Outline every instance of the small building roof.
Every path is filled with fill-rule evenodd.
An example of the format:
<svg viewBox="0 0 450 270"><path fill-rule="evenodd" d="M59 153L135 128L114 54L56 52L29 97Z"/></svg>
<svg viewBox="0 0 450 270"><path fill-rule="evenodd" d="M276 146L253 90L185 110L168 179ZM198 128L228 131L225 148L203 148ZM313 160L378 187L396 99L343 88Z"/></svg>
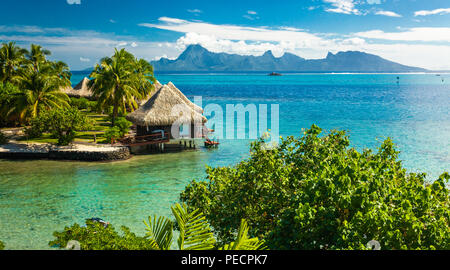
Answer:
<svg viewBox="0 0 450 270"><path fill-rule="evenodd" d="M194 123L197 122L204 123L208 120L193 108L193 106L189 106L184 99L180 95L184 95L174 91L169 85L163 85L146 103L135 111L127 115L127 119L137 125L142 126L169 126L178 120L184 122ZM178 109L179 113L178 114L172 113L173 111Z"/></svg>
<svg viewBox="0 0 450 270"><path fill-rule="evenodd" d="M203 109L199 106L189 100L172 82L170 82L166 85L168 86L182 99L184 100L187 105L191 107L197 112L201 114L203 114Z"/></svg>
<svg viewBox="0 0 450 270"><path fill-rule="evenodd" d="M88 83L91 81L89 79L85 77L73 88L68 88L61 90L65 93L70 97L83 98L93 99L93 91L88 87Z"/></svg>

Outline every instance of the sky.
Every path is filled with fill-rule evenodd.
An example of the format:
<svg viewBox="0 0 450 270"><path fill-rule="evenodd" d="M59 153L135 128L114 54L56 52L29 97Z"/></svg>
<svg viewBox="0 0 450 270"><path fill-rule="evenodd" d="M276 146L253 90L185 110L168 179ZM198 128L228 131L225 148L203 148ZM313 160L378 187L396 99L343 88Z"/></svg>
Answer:
<svg viewBox="0 0 450 270"><path fill-rule="evenodd" d="M216 0L200 1L158 0L16 0L3 2L0 23L0 43L14 41L19 45L27 47L32 43L39 44L52 51L52 59L67 62L73 71L92 67L103 57L112 55L115 48L126 48L138 57L151 61L164 57L174 59L190 44L199 44L211 51L251 55L261 55L270 49L277 58L287 52L309 59L323 58L330 52L356 50L374 54L403 64L435 70L450 70L450 0L295 0L271 1L261 0Z"/></svg>

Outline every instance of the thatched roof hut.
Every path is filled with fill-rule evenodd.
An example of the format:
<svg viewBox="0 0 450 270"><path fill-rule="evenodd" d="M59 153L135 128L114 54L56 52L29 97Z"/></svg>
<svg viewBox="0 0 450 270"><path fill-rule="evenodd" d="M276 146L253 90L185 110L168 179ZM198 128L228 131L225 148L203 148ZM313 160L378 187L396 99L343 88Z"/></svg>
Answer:
<svg viewBox="0 0 450 270"><path fill-rule="evenodd" d="M197 112L201 114L203 113L203 109L199 106L190 101L175 85L171 82L170 82L166 85L168 86L182 99L184 100L187 105L191 107Z"/></svg>
<svg viewBox="0 0 450 270"><path fill-rule="evenodd" d="M184 98L180 97L180 94L175 92L172 88L167 85L164 85L142 106L132 113L128 114L127 119L135 124L139 126L149 127L154 126L154 127L171 126L176 120L182 120L183 122L192 123L198 122L204 123L208 120L186 103ZM172 109L176 106L184 106L183 111L188 113L180 113L180 115L172 115Z"/></svg>
<svg viewBox="0 0 450 270"><path fill-rule="evenodd" d="M72 88L63 89L63 93L64 91L69 97L82 98L93 99L93 91L88 87L89 79L85 77L72 89Z"/></svg>
<svg viewBox="0 0 450 270"><path fill-rule="evenodd" d="M149 95L150 96L142 100L138 101L138 105L141 106L142 106L150 99L152 95L158 91L162 86L162 85L159 81L155 80L157 81L154 83L153 82L154 87L154 91Z"/></svg>

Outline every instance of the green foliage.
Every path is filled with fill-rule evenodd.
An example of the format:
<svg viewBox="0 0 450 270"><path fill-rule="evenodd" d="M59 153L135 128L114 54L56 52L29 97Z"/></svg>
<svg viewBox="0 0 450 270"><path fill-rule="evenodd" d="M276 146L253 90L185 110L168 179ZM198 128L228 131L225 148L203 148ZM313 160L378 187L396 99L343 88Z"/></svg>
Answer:
<svg viewBox="0 0 450 270"><path fill-rule="evenodd" d="M86 130L91 128L93 123L89 118L84 115L76 108L65 108L63 109L56 109L45 112L31 121L31 127L25 131L29 138L34 138L41 137L43 132L48 132L52 134L54 138L58 139L58 145L68 145L74 140L76 131L81 130Z"/></svg>
<svg viewBox="0 0 450 270"><path fill-rule="evenodd" d="M4 133L0 131L0 145L7 144L9 140L8 139Z"/></svg>
<svg viewBox="0 0 450 270"><path fill-rule="evenodd" d="M172 212L176 219L180 234L177 242L180 250L209 250L214 247L215 241L213 235L204 215L198 210L188 211L186 205L181 206L180 204L176 204L172 209Z"/></svg>
<svg viewBox="0 0 450 270"><path fill-rule="evenodd" d="M109 143L113 143L118 139L122 137L122 134L119 128L115 126L109 128L105 131L104 136L106 138L106 142Z"/></svg>
<svg viewBox="0 0 450 270"><path fill-rule="evenodd" d="M26 50L19 47L13 42L3 43L0 49L0 82L5 82L3 83L11 82L17 74L17 72L26 60L25 58L25 54L28 53Z"/></svg>
<svg viewBox="0 0 450 270"><path fill-rule="evenodd" d="M14 124L17 119L11 113L12 109L14 105L15 97L20 94L20 91L17 86L14 85L8 82L6 83L1 83L0 81L0 126L6 126Z"/></svg>
<svg viewBox="0 0 450 270"><path fill-rule="evenodd" d="M47 132L47 117L46 115L42 115L31 119L29 127L25 128L24 133L25 131L25 134L28 139L37 138L41 137L46 130Z"/></svg>
<svg viewBox="0 0 450 270"><path fill-rule="evenodd" d="M173 238L174 222L166 217L158 217L150 217L144 222L146 226L146 233L145 237L139 237L134 234L127 228L122 225L122 234L117 233L112 225L105 226L98 222L87 220L85 227L80 227L77 223L70 227L66 227L63 232L54 232L55 240L49 242L49 246L62 248L66 247L68 242L72 240L78 241L82 250L169 250L172 245ZM185 205L177 204L171 208L176 220L179 230L179 236L177 240L178 249L183 250L208 250L217 249L214 245L215 241L214 237L204 215L197 210L189 211ZM242 220L242 225L235 241L220 249L235 250L250 250L263 249L263 242L256 239L249 239L247 234L248 228L246 222Z"/></svg>
<svg viewBox="0 0 450 270"><path fill-rule="evenodd" d="M91 101L85 98L79 98L71 97L70 100L70 105L80 110L85 110L92 111L96 109L96 103L95 101Z"/></svg>
<svg viewBox="0 0 450 270"><path fill-rule="evenodd" d="M148 250L153 249L150 242L143 237L137 236L124 226L121 227L121 234L118 233L113 226L109 224L106 228L102 223L86 220L86 226L81 227L80 225L76 224L70 227L65 227L63 232L54 232L53 234L56 239L48 243L50 247L56 247L65 248L70 240L75 240L79 242L82 250Z"/></svg>
<svg viewBox="0 0 450 270"><path fill-rule="evenodd" d="M0 250L4 250L5 247L2 241L0 241Z"/></svg>
<svg viewBox="0 0 450 270"><path fill-rule="evenodd" d="M71 75L68 65L61 61L57 62L49 61L46 57L52 53L38 45L32 44L29 51L19 47L12 42L7 44L3 43L0 49L0 83L11 83L18 87L20 91L13 93L7 93L8 98L7 105L4 104L5 100L0 96L0 103L2 110L8 109L1 112L0 122L5 122L5 119L10 122L25 124L31 119L37 116L43 111L55 108L67 107L69 99L66 94L61 91L62 88L70 86L70 79Z"/></svg>
<svg viewBox="0 0 450 270"><path fill-rule="evenodd" d="M450 177L446 172L432 184L426 184L425 174L407 174L398 158L398 154L390 138L383 142L376 153L366 149L361 153L349 146L350 142L344 131L331 131L328 135L321 136L322 129L314 125L299 138L289 137L285 139L275 148L268 148L263 138L251 144L250 158L232 167L207 168L208 181L193 181L181 195L181 200L188 203L189 207L198 209L204 213L222 243L230 241L237 230L241 219L246 219L250 225L249 234L266 240L269 247L273 249L365 249L368 241L374 239L380 242L382 249L450 249L449 206L449 191L446 184Z"/></svg>
<svg viewBox="0 0 450 270"><path fill-rule="evenodd" d="M118 128L120 132L120 137L122 137L126 135L129 131L131 126L132 126L132 123L124 118L125 117L119 117L115 122L114 126Z"/></svg>
<svg viewBox="0 0 450 270"><path fill-rule="evenodd" d="M239 229L238 233L237 240L220 248L220 250L255 250L266 249L263 245L265 241L261 241L257 238L249 238L248 236L248 232L249 228L247 222L244 220L242 220Z"/></svg>

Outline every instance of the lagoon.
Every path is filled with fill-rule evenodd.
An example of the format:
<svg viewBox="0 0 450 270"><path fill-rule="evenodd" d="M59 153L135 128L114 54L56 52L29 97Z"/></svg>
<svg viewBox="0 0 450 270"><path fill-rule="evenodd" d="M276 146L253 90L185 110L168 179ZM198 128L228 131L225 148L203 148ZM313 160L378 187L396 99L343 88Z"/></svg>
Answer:
<svg viewBox="0 0 450 270"><path fill-rule="evenodd" d="M280 115L280 136L299 135L302 128L308 128L314 123L326 130L335 128L349 130L353 147L376 149L384 138L391 136L401 152L400 158L410 172L426 172L430 181L441 173L450 169L450 74L348 74L287 74L275 77L264 74L155 74L161 83L172 82L191 99L195 96L202 96L203 105L218 104L224 108L228 104L278 104ZM64 226L83 222L85 218L100 217L117 226L124 225L139 233L144 233L143 220L150 215L170 215L170 205L177 202L179 194L192 179L203 179L205 166L229 166L247 157L250 140L239 140L222 140L219 149L134 157L130 160L111 163L65 162L57 161L12 161L0 160L0 238L5 244L7 249L47 249L54 230L62 230ZM72 81L76 85L86 74L74 74Z"/></svg>

